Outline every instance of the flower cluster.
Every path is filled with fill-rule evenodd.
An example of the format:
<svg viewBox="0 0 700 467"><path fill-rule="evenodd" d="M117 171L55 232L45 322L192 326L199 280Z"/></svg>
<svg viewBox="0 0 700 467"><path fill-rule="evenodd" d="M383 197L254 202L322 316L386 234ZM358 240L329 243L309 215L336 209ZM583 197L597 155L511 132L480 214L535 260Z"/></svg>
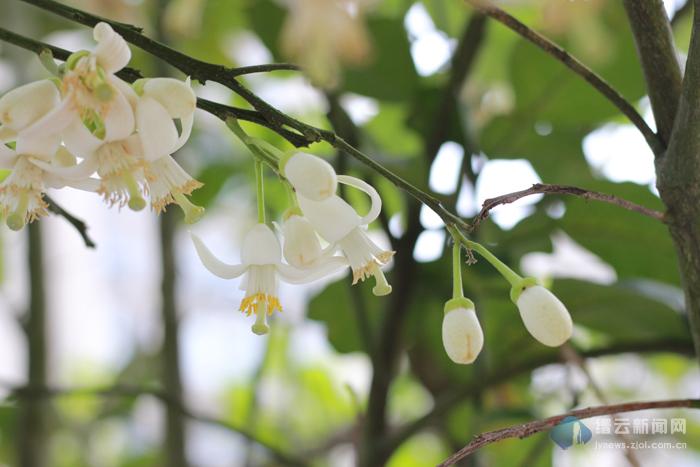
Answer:
<svg viewBox="0 0 700 467"><path fill-rule="evenodd" d="M353 285L370 277L375 277L374 295L381 296L389 294L391 289L382 270L395 252L381 249L367 234L366 227L377 218L381 209L381 199L375 189L364 181L350 176L338 175L329 163L313 155L297 152L281 156L278 161L279 172L293 188L294 196L293 206L284 214L284 219L279 229L284 241L283 247L272 229L264 222L264 218L249 231L243 240L241 252L241 264L231 265L219 261L197 236L193 234L193 240L201 261L210 272L224 279L232 279L246 274L241 287L246 291L239 310L249 315L256 314L256 320L252 329L257 335L268 332L266 318L276 310L282 311L277 292L279 280L294 284L308 283L350 267L353 275ZM339 183L354 187L368 194L371 200L371 210L362 218L352 206L336 194ZM327 244L324 249L321 239Z"/></svg>
<svg viewBox="0 0 700 467"><path fill-rule="evenodd" d="M76 52L61 66L57 77L26 84L5 94L0 101L0 168L12 170L10 174L0 185L0 208L10 228L17 230L47 212L43 194L47 188L71 187L99 193L108 204L140 210L146 206L146 196L155 211L160 212L170 203L176 203L184 209L186 221L195 222L203 214L203 209L193 205L186 197L201 184L188 175L171 156L186 143L192 130L196 99L189 82L168 78L142 79L131 86L115 75L129 63L131 52L125 40L106 23L98 23L92 31L98 46L92 51Z"/></svg>

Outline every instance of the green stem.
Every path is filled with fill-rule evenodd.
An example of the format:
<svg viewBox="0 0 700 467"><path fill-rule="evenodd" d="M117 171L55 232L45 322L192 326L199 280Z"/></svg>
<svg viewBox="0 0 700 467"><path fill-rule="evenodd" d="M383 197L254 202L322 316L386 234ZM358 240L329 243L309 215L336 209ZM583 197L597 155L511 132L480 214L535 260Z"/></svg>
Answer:
<svg viewBox="0 0 700 467"><path fill-rule="evenodd" d="M263 163L257 159L254 164L255 168L255 174L257 190L257 198L258 218L258 222L262 224L266 223L265 209L264 192L263 169Z"/></svg>
<svg viewBox="0 0 700 467"><path fill-rule="evenodd" d="M485 247L479 243L470 240L465 237L463 233L453 227L448 227L448 229L455 241L477 252L493 266L514 288L522 284L523 278L519 275L494 255Z"/></svg>
<svg viewBox="0 0 700 467"><path fill-rule="evenodd" d="M460 298L464 298L461 265L461 244L457 241L455 241L453 247L453 298L456 299Z"/></svg>

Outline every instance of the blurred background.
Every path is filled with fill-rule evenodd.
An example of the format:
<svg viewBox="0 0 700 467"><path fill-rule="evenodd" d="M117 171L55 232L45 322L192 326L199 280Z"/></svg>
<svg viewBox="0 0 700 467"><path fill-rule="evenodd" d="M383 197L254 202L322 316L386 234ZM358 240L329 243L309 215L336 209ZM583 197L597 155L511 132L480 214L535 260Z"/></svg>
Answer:
<svg viewBox="0 0 700 467"><path fill-rule="evenodd" d="M533 196L495 210L473 235L514 268L544 280L567 305L577 326L567 349L547 349L527 336L503 280L483 261L465 269L465 294L475 301L485 334L485 349L472 367L453 365L444 353L440 336L443 304L451 295L450 256L442 221L384 180L323 143L310 150L329 158L340 171L361 177L378 187L384 201L383 216L370 233L378 243L399 251L387 274L395 292L388 298L372 297L370 283L352 288L345 274L303 287L281 286L284 313L275 316L268 337L250 333L251 320L237 311L242 294L238 281L225 281L209 274L199 262L187 232L194 231L225 261L238 262L241 237L255 221L253 161L217 118L198 110L194 135L177 156L180 163L206 185L192 197L208 211L198 225L184 226L180 212L172 206L165 216L106 207L98 196L67 189L49 193L61 206L86 222L97 247L89 250L66 219L51 215L18 234L0 226L2 276L0 292L0 464L11 466L245 466L290 465L289 455L304 465L351 466L362 461L401 467L435 465L478 433L585 406L626 401L700 396L700 377L682 309L683 301L672 243L661 223L612 206L556 196ZM659 210L652 155L637 131L585 82L505 28L479 17L457 0L386 0L374 2L365 19L374 51L366 64L344 70L338 88L328 93L314 87L297 71L246 76L245 83L270 103L304 121L336 131L395 172L438 195L445 204L469 219L485 199L543 182L575 185L617 195ZM287 5L268 0L83 0L66 3L109 18L143 26L147 34L201 59L237 67L285 60L279 40ZM618 0L512 0L501 4L518 18L557 41L612 83L653 122L629 26ZM700 466L700 415L687 410L630 414L628 418L685 418L686 433L631 436L634 441L686 442L686 447L633 450L596 448L594 442L562 451L543 434L489 446L462 463L471 466ZM0 27L71 50L92 48L91 30L12 0L1 0ZM33 53L0 43L0 92L48 75ZM691 20L685 0L665 0L681 56L687 48ZM180 74L134 48L132 65L148 75ZM270 218L279 220L288 198L273 176L267 181ZM209 83L196 85L197 95L223 103L243 105L228 89ZM246 130L287 150L292 147L268 130L248 124ZM359 210L367 209L367 200L351 192L346 195ZM16 390L28 384L56 392ZM593 419L585 423L594 430L604 422Z"/></svg>

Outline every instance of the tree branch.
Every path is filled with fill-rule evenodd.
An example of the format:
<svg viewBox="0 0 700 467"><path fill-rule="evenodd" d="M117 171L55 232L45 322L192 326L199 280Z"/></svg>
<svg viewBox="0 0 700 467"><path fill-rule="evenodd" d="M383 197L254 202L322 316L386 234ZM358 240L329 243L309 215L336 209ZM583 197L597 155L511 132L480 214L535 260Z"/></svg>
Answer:
<svg viewBox="0 0 700 467"><path fill-rule="evenodd" d="M676 249L685 296L685 305L698 359L700 359L700 0L695 0L694 9L693 28L683 82L681 97L668 148L663 157L657 159L656 165L657 175L657 185L662 199L667 207L667 224Z"/></svg>
<svg viewBox="0 0 700 467"><path fill-rule="evenodd" d="M172 407L183 415L195 421L220 427L254 442L267 450L280 464L301 467L306 467L308 463L284 452L275 446L263 440L259 439L251 432L245 428L233 425L223 420L197 413L189 409L182 404L174 400L164 391L158 388L142 386L117 385L105 387L61 388L46 386L15 386L6 382L0 382L0 386L10 390L11 395L20 399L90 396L107 398L111 397L122 398L135 398L141 396L148 395L156 398L168 406Z"/></svg>
<svg viewBox="0 0 700 467"><path fill-rule="evenodd" d="M484 433L476 436L470 443L437 466L444 467L453 465L465 457L483 447L493 443L512 438L524 438L551 428L555 426L567 417L575 417L579 419L583 419L606 415L653 409L686 408L700 409L700 399L677 399L668 400L641 402L634 402L578 409L567 413L523 424Z"/></svg>
<svg viewBox="0 0 700 467"><path fill-rule="evenodd" d="M503 195L485 200L483 204L480 212L473 221L472 225L475 229L482 221L488 217L491 210L500 205L509 204L528 196L538 194L562 194L576 196L589 200L593 200L607 203L621 207L628 210L633 211L663 222L665 215L663 212L657 211L615 196L585 189L573 186L549 184L540 184L538 183L527 189Z"/></svg>
<svg viewBox="0 0 700 467"><path fill-rule="evenodd" d="M682 75L673 39L671 27L662 0L624 0L624 5L632 30L647 85L647 89L660 139L666 143L669 141L680 98Z"/></svg>
<svg viewBox="0 0 700 467"><path fill-rule="evenodd" d="M588 82L610 102L621 111L642 134L653 152L658 155L662 153L665 147L663 142L646 123L643 118L632 105L623 96L601 77L565 50L545 37L536 32L503 10L483 0L464 0L484 14L498 21L550 55Z"/></svg>
<svg viewBox="0 0 700 467"><path fill-rule="evenodd" d="M87 232L88 227L84 221L74 216L68 212L53 200L52 198L45 194L43 197L48 206L48 210L53 213L62 217L73 226L82 238L86 247L95 249L96 245Z"/></svg>

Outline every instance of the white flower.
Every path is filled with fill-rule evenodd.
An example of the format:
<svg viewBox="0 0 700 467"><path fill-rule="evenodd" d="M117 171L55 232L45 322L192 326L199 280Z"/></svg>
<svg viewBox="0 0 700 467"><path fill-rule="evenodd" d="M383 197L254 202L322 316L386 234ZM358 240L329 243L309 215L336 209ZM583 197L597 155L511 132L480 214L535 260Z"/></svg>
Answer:
<svg viewBox="0 0 700 467"><path fill-rule="evenodd" d="M184 82L169 78L157 78L144 81L136 106L136 125L141 144L143 157L145 162L145 171L153 209L158 212L163 211L167 205L174 202L180 206L185 213L186 222L191 223L196 222L204 212L203 208L193 205L186 197L202 185L183 170L171 156L187 142L191 133L196 105L196 96L191 88L189 78ZM179 134L175 123L176 119L180 121L181 129Z"/></svg>
<svg viewBox="0 0 700 467"><path fill-rule="evenodd" d="M47 187L60 187L68 185L84 189L94 189L93 180L89 179L79 182L68 182L44 170L41 166L70 162L70 158L65 157L65 149L60 149L60 139L58 135L47 122L60 100L60 94L54 83L48 80L27 84L8 93L0 99L0 168L12 170L10 174L0 185L0 212L5 216L8 227L14 230L19 230L27 223L46 213L47 206L43 199L43 194Z"/></svg>
<svg viewBox="0 0 700 467"><path fill-rule="evenodd" d="M128 63L131 53L124 39L105 23L100 23L94 27L94 38L98 43L94 52L81 51L73 54L66 63L66 69L61 85L63 97L62 104L55 109L49 123L53 130L61 131L66 145L70 151L82 156L88 156L82 152L89 150L83 136L86 130L98 140L105 141L117 141L127 137L134 131L134 115L129 99L124 90L129 87L113 75ZM91 141L93 146L98 143Z"/></svg>
<svg viewBox="0 0 700 467"><path fill-rule="evenodd" d="M371 47L367 32L364 25L361 8L365 2L360 2L333 0L289 0L289 14L282 30L281 41L283 52L302 67L314 84L324 88L332 88L338 85L341 63L360 64L370 56Z"/></svg>
<svg viewBox="0 0 700 467"><path fill-rule="evenodd" d="M442 339L445 350L450 359L456 363L461 364L469 364L475 361L483 346L484 338L483 332L475 312L473 303L466 299L453 299L446 304L442 327Z"/></svg>
<svg viewBox="0 0 700 467"><path fill-rule="evenodd" d="M381 200L375 189L361 180L346 176L338 176L338 182L353 186L365 192L371 197L372 205L368 214L361 218L349 204L336 195L332 196L321 201L313 201L299 194L297 196L301 210L314 228L328 243L337 245L347 259L353 272L353 284L370 276L374 276L376 281L373 293L378 296L388 295L391 291L391 287L388 283L381 269L393 256L394 252L381 249L368 236L364 228L377 218L381 209Z"/></svg>
<svg viewBox="0 0 700 467"><path fill-rule="evenodd" d="M239 310L249 315L256 314L256 321L252 329L257 334L267 333L266 317L276 310L283 311L277 294L279 280L294 284L308 283L338 271L348 265L343 258L337 257L312 269L302 270L281 262L281 249L279 241L271 229L264 224L256 224L247 234L244 239L241 252L242 264L232 265L220 262L196 235L192 235L194 245L203 264L212 273L224 279L233 279L245 274L241 289L246 291Z"/></svg>
<svg viewBox="0 0 700 467"><path fill-rule="evenodd" d="M307 198L314 201L320 201L334 195L336 192L338 182L336 173L333 167L326 161L313 155L301 152L296 152L282 159L279 164L279 168L282 175L294 186L298 193Z"/></svg>
<svg viewBox="0 0 700 467"><path fill-rule="evenodd" d="M284 257L290 265L299 268L308 268L313 266L319 261L323 254L322 248L316 232L313 227L307 219L297 214L291 214L283 221L281 229L284 242L283 249Z"/></svg>
<svg viewBox="0 0 700 467"><path fill-rule="evenodd" d="M523 290L517 300L517 306L524 324L529 333L542 344L553 347L560 346L571 337L573 325L569 312L559 299L547 289L539 285L530 285Z"/></svg>

